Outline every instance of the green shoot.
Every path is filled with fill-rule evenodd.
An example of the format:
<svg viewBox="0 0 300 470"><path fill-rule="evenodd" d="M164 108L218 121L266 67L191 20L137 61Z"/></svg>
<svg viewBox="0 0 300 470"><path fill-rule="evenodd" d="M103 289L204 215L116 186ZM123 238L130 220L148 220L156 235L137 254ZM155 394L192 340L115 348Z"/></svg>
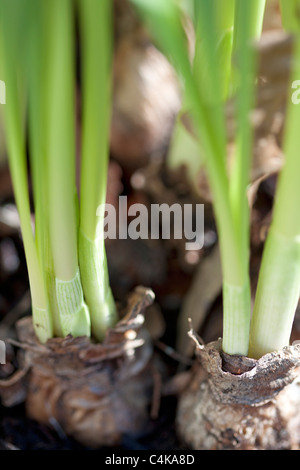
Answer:
<svg viewBox="0 0 300 470"><path fill-rule="evenodd" d="M104 209L106 198L106 190L107 170L109 154L109 141L111 90L112 15L111 0L79 0L82 56L82 152L80 199L79 259L84 292L90 311L93 335L98 339L102 339L108 327L113 326L116 320L116 310L109 283L108 272L103 233Z"/></svg>
<svg viewBox="0 0 300 470"><path fill-rule="evenodd" d="M220 63L220 68L222 71L222 76L219 82L221 89L221 94L225 100L228 95L231 72L231 61L233 38L234 6L235 0L212 0L213 7L216 17L215 32L216 50ZM195 176L203 165L203 153L195 139L185 127L181 120L180 115L185 112L190 112L184 99L183 101L182 110L177 118L175 124L170 146L167 157L168 165L171 169L183 164L187 167L188 175L192 183L195 184ZM196 39L195 52L193 62L194 74L198 74L199 78L205 88L204 79L210 81L205 67L203 70L203 64L201 59L202 35L198 28L196 31ZM195 9L193 17L195 18L197 13L197 3L195 3Z"/></svg>
<svg viewBox="0 0 300 470"><path fill-rule="evenodd" d="M47 169L46 148L46 126L45 101L47 77L46 72L47 42L47 11L44 3L39 2L39 0L28 0L27 4L28 32L28 41L26 63L28 78L28 118L29 140L29 154L32 177L34 202L35 224L35 239L41 265L42 273L48 294L49 305L53 321L54 334L58 336L62 336L62 329L57 304L55 288L55 278L52 255L50 247L49 230L49 223L45 215L48 211ZM35 38L39 38L38 42Z"/></svg>
<svg viewBox="0 0 300 470"><path fill-rule="evenodd" d="M247 354L248 350L250 319L250 283L248 269L249 214L246 196L249 174L251 143L249 116L253 98L254 65L252 52L249 43L261 28L265 1L232 3L200 0L195 1L195 25L197 41L195 59L192 68L189 61L185 38L180 19L180 11L172 0L162 2L146 0L133 0L141 12L158 43L173 62L184 83L185 101L194 121L213 197L215 214L220 243L223 275L223 299L224 305L223 350L231 354ZM232 66L231 62L232 46L242 64L236 87L237 119L241 117L236 142L236 154L232 174L228 175L227 168L227 141L224 118L224 99L228 93L229 85L232 75ZM221 48L219 43L226 31L231 33ZM225 65L225 83L220 86ZM218 15L218 7L222 9L224 15ZM232 34L239 38L234 40Z"/></svg>
<svg viewBox="0 0 300 470"><path fill-rule="evenodd" d="M217 57L220 72L218 89L220 89L220 95L225 101L228 96L231 77L231 62L233 42L234 21L235 13L235 0L228 0L224 2L223 0L211 0L210 6L214 19L214 29L209 33L214 36L214 53ZM195 55L193 63L194 71L201 81L204 80L201 85L203 90L207 90L211 78L208 73L203 67L203 58L201 57L204 40L203 39L206 34L202 29L198 21L198 27L196 23L196 36ZM200 16L203 11L203 7L200 2L194 1L195 9L195 19L198 11Z"/></svg>
<svg viewBox="0 0 300 470"><path fill-rule="evenodd" d="M77 0L79 16L82 123L80 194L78 199L75 182L75 63L74 0L28 1L14 0L0 0L0 43L1 73L6 85L6 103L3 107L7 150L25 250L32 300L33 321L36 333L42 343L54 335L93 335L98 340L102 340L107 329L116 323L116 309L109 282L103 229L108 165L111 93L112 19L111 0ZM300 107L289 101L284 140L285 164L279 178L271 227L265 245L251 324L249 261L249 232L250 216L247 197L253 140L250 118L255 96L256 64L252 42L261 35L266 0L194 0L193 18L196 34L195 56L191 62L180 9L176 0L133 0L163 51L173 63L183 85L184 109L192 119L195 136L190 136L178 121L174 135L171 161L178 156L178 144L191 153L190 172L195 173L201 164L205 167L211 190L220 246L223 276L223 351L256 357L288 345L296 307L300 296L300 192L297 178L300 168L298 160ZM300 51L299 0L282 1L281 6L283 27L295 35L293 81L300 78ZM237 126L232 165L228 169L225 104L228 97L234 100ZM27 127L30 171L32 179L35 220L35 231L32 226L27 167Z"/></svg>
<svg viewBox="0 0 300 470"><path fill-rule="evenodd" d="M300 137L299 136L300 106L295 104L290 100L288 107L285 128L284 147L285 163L279 178L273 214L273 219L265 245L257 290L251 327L249 356L258 357L266 353L288 346L296 308L299 300L300 290L300 216L299 212L300 194L298 177L300 169L299 154ZM299 33L295 38L294 66L292 76L292 81L298 79L300 75L300 40Z"/></svg>
<svg viewBox="0 0 300 470"><path fill-rule="evenodd" d="M231 75L231 93L234 93L238 84L238 79L237 75L240 63L243 59L243 49L240 44L244 44L245 28L246 27L248 38L252 41L260 38L262 32L266 0L252 0L251 2L239 0L235 0L235 14L234 27L232 53L233 59ZM238 65L237 68L235 62L238 58ZM239 52L241 49L241 55Z"/></svg>
<svg viewBox="0 0 300 470"><path fill-rule="evenodd" d="M96 339L102 340L107 329L116 323L116 309L109 283L103 232L108 163L111 95L112 21L112 5L110 0L78 0L79 13L82 121L82 155L80 179L80 201L76 189L76 146L75 121L76 117L75 48L75 2L71 0L53 0L45 2L38 0L27 0L26 9L23 0L0 0L1 14L1 69L7 84L7 95L8 103L5 107L6 138L16 201L19 212L30 281L34 325L38 336L43 342L54 335L63 336L70 334L74 336L93 334ZM32 184L35 221L35 230L32 229L27 169L27 147L29 151L29 165Z"/></svg>
<svg viewBox="0 0 300 470"><path fill-rule="evenodd" d="M74 336L90 334L90 319L88 309L84 301L80 277L77 244L77 210L75 180L75 94L74 71L74 54L72 2L68 0L63 1L53 0L48 5L47 29L48 39L48 44L46 103L46 128L48 132L46 137L47 149L47 191L49 231L50 244L53 258L57 304L63 335L71 334Z"/></svg>
<svg viewBox="0 0 300 470"><path fill-rule="evenodd" d="M1 12L1 29L2 35L1 39L4 77L7 84L7 95L4 111L6 138L11 173L14 189L16 204L19 212L21 229L23 238L28 270L32 302L32 308L33 322L36 333L41 342L44 342L53 335L51 316L49 310L49 304L37 248L36 247L32 228L27 176L26 148L24 126L24 91L20 90L20 78L24 80L24 64L20 63L21 40L20 36L21 32L22 16L26 13L16 0L8 2L1 0L0 4Z"/></svg>
<svg viewBox="0 0 300 470"><path fill-rule="evenodd" d="M244 291L245 300L243 304L236 303L239 296L239 290L226 286L223 296L224 300L224 319L223 348L227 352L232 350L231 345L234 340L235 330L234 324L238 324L242 316L238 309L247 308L247 321L250 320L250 289L249 266L249 234L250 216L246 189L249 183L250 164L252 155L252 133L250 121L250 115L254 102L254 92L255 72L254 53L250 43L262 29L263 15L266 0L250 1L236 0L235 11L234 30L233 55L239 66L237 71L234 67L231 77L236 80L236 120L238 124L235 146L235 153L230 175L230 202L236 238L240 261L243 267ZM249 328L246 334L249 338Z"/></svg>

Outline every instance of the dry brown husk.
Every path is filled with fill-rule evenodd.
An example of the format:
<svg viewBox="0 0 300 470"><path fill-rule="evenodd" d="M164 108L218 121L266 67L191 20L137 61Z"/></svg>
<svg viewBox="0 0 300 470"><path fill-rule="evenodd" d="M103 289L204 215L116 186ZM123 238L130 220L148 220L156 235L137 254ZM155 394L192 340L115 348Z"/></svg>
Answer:
<svg viewBox="0 0 300 470"><path fill-rule="evenodd" d="M300 388L299 384L300 348L299 344L284 348L283 350L267 354L258 360L237 356L229 356L223 353L221 347L221 339L203 346L193 331L189 332L196 344L197 362L192 372L190 382L179 398L177 419L178 433L185 443L193 449L202 450L286 450L299 449L300 439Z"/></svg>
<svg viewBox="0 0 300 470"><path fill-rule="evenodd" d="M148 419L148 406L151 401L152 389L153 351L148 332L143 328L145 309L153 303L154 295L150 289L139 287L130 295L127 305L126 313L116 327L108 331L102 344L93 343L88 337L51 338L45 345L41 345L34 334L31 317L27 317L18 322L17 327L19 341L17 345L21 347L21 367L12 378L0 383L0 393L3 405L10 406L25 400L27 416L39 422L54 426L84 445L94 448L119 444L124 435L136 436L144 432Z"/></svg>

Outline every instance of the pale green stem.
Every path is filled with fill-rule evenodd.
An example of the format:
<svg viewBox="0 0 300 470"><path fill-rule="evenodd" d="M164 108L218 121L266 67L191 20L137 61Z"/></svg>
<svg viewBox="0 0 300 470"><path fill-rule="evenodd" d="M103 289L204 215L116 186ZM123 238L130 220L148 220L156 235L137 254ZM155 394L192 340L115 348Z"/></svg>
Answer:
<svg viewBox="0 0 300 470"><path fill-rule="evenodd" d="M82 335L90 335L90 319L88 309L84 301L78 265L77 229L77 210L75 180L75 120L74 51L73 46L74 40L72 4L70 0L52 0L48 7L48 21L47 25L48 45L47 68L47 119L46 124L48 132L47 137L47 178L50 242L55 278L56 304L58 308L61 330L63 334ZM50 278L49 287L54 287L54 280L49 272Z"/></svg>
<svg viewBox="0 0 300 470"><path fill-rule="evenodd" d="M214 5L214 12L216 20L217 50L221 73L220 86L222 90L221 95L225 101L228 97L231 73L231 62L233 43L233 31L235 12L235 0L211 0Z"/></svg>
<svg viewBox="0 0 300 470"><path fill-rule="evenodd" d="M253 314L250 333L250 347L249 356L258 357L268 352L279 349L289 344L290 333L300 293L300 189L299 183L300 163L299 157L300 137L299 129L300 115L300 106L292 103L291 96L287 108L283 149L285 156L285 162L279 178L273 212L273 219L264 250ZM296 39L292 80L300 77L300 39L299 34Z"/></svg>
<svg viewBox="0 0 300 470"><path fill-rule="evenodd" d="M212 0L216 19L215 38L216 48L215 52L218 56L220 63L220 69L222 72L222 79L219 80L219 87L222 87L221 94L222 98L226 99L228 93L228 89L231 66L231 59L233 36L234 6L235 0ZM186 129L181 120L179 115L175 123L170 146L167 157L169 168L177 167L182 164L185 164L191 180L194 185L197 181L197 176L199 169L203 164L203 152L196 140ZM209 85L210 80L203 65L203 54L201 50L202 43L201 32L201 28L198 28L196 41L195 54L193 61L194 74L203 80L208 80L208 84L203 83L202 88L206 90ZM189 110L185 101L182 106L182 112L190 111Z"/></svg>
<svg viewBox="0 0 300 470"><path fill-rule="evenodd" d="M47 44L47 4L38 0L28 0L27 4L29 45L28 43L28 61L29 115L29 150L33 188L35 216L35 239L45 284L48 295L49 305L53 322L53 332L55 336L63 336L60 319L58 311L55 287L55 277L49 237L49 221L47 216L49 211L48 200L48 192L46 134L45 106L46 86L47 79L46 72L46 66L48 53Z"/></svg>
<svg viewBox="0 0 300 470"><path fill-rule="evenodd" d="M205 6L205 0L194 0L196 13L196 36L195 55L193 64L194 72L200 85L204 97L210 96L210 100L216 97L218 101L226 100L228 94L228 90L231 68L231 60L233 41L234 8L235 0L210 0L209 6ZM218 74L210 75L211 66L206 68L204 65L213 59L218 62ZM208 8L213 17L204 14L206 8ZM210 31L205 31L207 25L210 25ZM213 18L214 24L210 23ZM209 41L206 40L209 36Z"/></svg>
<svg viewBox="0 0 300 470"><path fill-rule="evenodd" d="M47 117L48 143L47 147L48 153L48 189L50 238L53 255L55 274L59 279L68 281L74 277L77 271L78 264L77 249L77 227L75 197L75 129L74 121L75 111L74 60L72 21L72 13L70 0L64 0L61 4L60 0L52 0L49 9L49 19L48 34L51 34L51 42L49 39L47 77ZM50 25L54 28L50 32Z"/></svg>
<svg viewBox="0 0 300 470"><path fill-rule="evenodd" d="M250 121L250 112L253 108L254 100L255 67L254 54L251 41L261 34L264 12L265 0L246 1L236 0L236 6L234 26L234 49L233 54L237 54L239 63L236 87L236 108L237 132L235 154L230 176L230 201L237 244L236 249L238 251L243 269L242 279L245 283L238 286L228 285L224 276L223 301L224 308L223 345L224 351L231 354L241 354L246 355L248 351L251 307L251 299L249 269L249 232L250 216L247 197L247 187L249 183L251 158L252 154L252 131Z"/></svg>
<svg viewBox="0 0 300 470"><path fill-rule="evenodd" d="M221 168L220 161L216 169L212 168L212 159L208 153L206 163L210 185L214 198L214 208L220 242L223 277L223 350L229 354L247 354L248 350L251 306L250 287L248 268L248 247L245 241L249 220L246 196L246 190L248 182L249 152L247 148L248 155L244 154L243 167L236 170L239 178L239 202L237 207L233 207L230 191L232 183L224 180L222 189L220 183L221 179L217 182L215 175ZM204 35L203 41L199 42L198 52L199 56L194 65L194 71L197 81L201 75L201 70L211 63L210 67L207 67L207 77L209 77L209 83L204 81L200 90L200 94L204 95L209 89L208 98L216 109L226 95L231 66L232 30L226 31L229 34L227 48L218 51L217 62L213 64L213 58L216 54L213 45L217 43L218 35L210 32L215 19L215 31L220 33L222 27L232 26L234 17L233 12L233 4L226 5L230 7L227 19L221 26L217 22L218 13L217 8L219 3L215 2L214 18L204 15L204 10L200 10L198 19L199 39ZM227 70L227 81L225 89L217 94L218 81L222 77L223 70ZM243 72L244 76L248 73L250 66L247 54ZM226 158L226 141L224 137L222 142L224 163ZM222 135L221 118L215 131L218 135ZM235 223L235 219L240 220L244 217L242 229ZM248 28L246 16L243 27ZM245 110L245 102L242 111L249 111L249 105ZM248 83L248 77L244 77L244 83ZM215 110L221 117L222 107L219 111ZM241 45L245 47L245 36ZM209 8L204 0L203 7ZM249 92L250 88L248 86L245 91ZM211 143L215 137L211 135ZM250 97L246 104L249 104Z"/></svg>
<svg viewBox="0 0 300 470"><path fill-rule="evenodd" d="M83 292L80 278L79 269L78 269L75 276L68 281L63 281L56 278L56 293L58 309L60 315L62 328L62 332L64 336L71 334L74 336L90 335L89 324L89 313L83 298Z"/></svg>
<svg viewBox="0 0 300 470"><path fill-rule="evenodd" d="M223 73L220 69L219 57L216 53L217 48L215 30L214 4L205 0L196 1L196 27L198 38L202 37L202 42L198 42L197 56L192 72L187 51L185 36L181 26L180 17L172 1L133 0L139 6L161 46L172 59L175 67L185 80L185 99L190 110L205 158L205 164L214 202L214 209L219 237L224 283L231 287L225 290L225 297L230 290L242 290L246 293L240 296L246 304L240 313L246 317L242 319L241 324L246 325L245 334L237 339L238 349L243 353L248 349L248 338L240 348L241 338L247 338L250 317L249 300L246 296L249 290L244 286L248 283L244 262L240 252L240 244L235 230L229 196L229 183L227 173L226 150L226 138L222 91L218 85ZM231 300L225 298L226 318L230 315ZM233 344L233 351L237 350Z"/></svg>
<svg viewBox="0 0 300 470"><path fill-rule="evenodd" d="M234 50L233 54L238 56L238 67L236 71L237 85L235 90L237 133L235 144L235 152L230 175L230 200L233 216L233 221L235 226L235 230L238 235L239 247L245 270L248 274L249 243L249 230L250 216L246 190L249 183L253 142L252 127L250 121L250 113L254 106L256 67L254 51L252 41L261 34L264 12L265 0L244 1L236 0L236 6L234 28Z"/></svg>
<svg viewBox="0 0 300 470"><path fill-rule="evenodd" d="M250 295L250 283L248 278L244 286L236 286L223 282L223 333L222 348L225 353L232 354L247 355L248 350L250 323L251 296Z"/></svg>
<svg viewBox="0 0 300 470"><path fill-rule="evenodd" d="M91 317L92 329L93 336L99 341L103 340L107 329L115 324L117 320L117 313L115 304L109 283L106 255L103 238L89 240L80 230L79 235L79 258L84 289L84 295L87 300Z"/></svg>
<svg viewBox="0 0 300 470"><path fill-rule="evenodd" d="M7 88L7 98L4 112L5 118L6 140L11 174L14 190L15 201L18 209L28 271L32 303L32 312L34 328L37 335L42 343L52 336L52 321L48 306L48 301L40 263L32 229L27 179L27 168L25 146L25 135L23 127L23 107L17 80L17 73L23 72L21 64L23 58L18 33L18 24L16 13L20 14L19 5L13 0L9 3L2 0L0 4L1 10L1 24L3 48L3 66ZM19 64L19 71L14 64Z"/></svg>
<svg viewBox="0 0 300 470"><path fill-rule="evenodd" d="M93 334L98 340L102 340L108 327L113 326L117 321L116 309L109 284L108 272L103 234L104 203L106 199L107 173L109 154L109 140L111 96L111 56L112 6L110 0L79 0L82 55L82 154L80 196L79 262L84 293L90 311Z"/></svg>
<svg viewBox="0 0 300 470"><path fill-rule="evenodd" d="M242 38L244 34L243 27L246 21L248 25L247 27L249 32L248 35L252 40L259 39L261 35L263 26L264 17L266 2L266 0L236 0L235 25L234 35L233 52L233 56L235 53L239 53L239 49ZM247 11L248 14L246 18L244 16Z"/></svg>
<svg viewBox="0 0 300 470"><path fill-rule="evenodd" d="M284 346L288 346L296 308L299 300L300 290L300 234L296 237L286 237L273 229L269 233L264 250L263 259L259 275L259 281L256 294L254 310L251 325L251 329L249 353L250 357L258 358L269 352L282 349Z"/></svg>

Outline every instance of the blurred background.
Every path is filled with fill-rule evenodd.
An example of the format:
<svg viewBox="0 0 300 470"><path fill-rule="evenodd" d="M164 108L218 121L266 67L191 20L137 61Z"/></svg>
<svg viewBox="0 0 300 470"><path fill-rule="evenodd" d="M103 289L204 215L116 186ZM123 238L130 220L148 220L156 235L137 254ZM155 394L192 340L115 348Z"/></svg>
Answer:
<svg viewBox="0 0 300 470"><path fill-rule="evenodd" d="M135 286L144 285L153 289L156 299L146 315L146 322L156 347L171 373L184 370L189 363L193 350L187 336L189 317L194 327L206 343L222 336L222 282L217 235L205 173L199 164L195 184L190 181L189 170L184 163L186 157L184 149L175 164L168 157L175 122L181 107L182 98L176 76L170 64L158 49L140 21L128 0L114 0L114 45L112 114L110 144L111 154L109 167L107 201L118 209L118 196L127 195L128 205L142 203L149 207L154 203L205 204L205 244L200 251L187 251L183 240L108 240L106 246L112 291L117 301L122 301ZM270 221L277 175L282 163L281 145L287 89L290 46L282 32L278 0L268 0L262 43L259 47L259 80L255 116L255 141L249 198L252 208L251 253L251 276L253 293L255 289L263 245ZM20 317L30 314L30 297L27 272L5 149L2 120L0 115L0 338L14 337L14 324ZM8 410L1 409L0 437L12 435L11 446L39 448L72 448L75 444L32 423L29 429L22 409ZM161 431L157 437L151 436L153 446L176 447L176 439L173 427L173 404L162 408L158 421ZM14 351L8 347L7 364L0 369L0 379L9 377L15 367ZM189 0L181 0L186 13L186 30L191 49L193 51L193 32L189 15ZM77 122L80 129L80 88L78 83L78 97ZM293 339L298 339L298 312L294 324ZM228 128L233 123L228 104ZM80 165L80 156L78 151L78 169Z"/></svg>

